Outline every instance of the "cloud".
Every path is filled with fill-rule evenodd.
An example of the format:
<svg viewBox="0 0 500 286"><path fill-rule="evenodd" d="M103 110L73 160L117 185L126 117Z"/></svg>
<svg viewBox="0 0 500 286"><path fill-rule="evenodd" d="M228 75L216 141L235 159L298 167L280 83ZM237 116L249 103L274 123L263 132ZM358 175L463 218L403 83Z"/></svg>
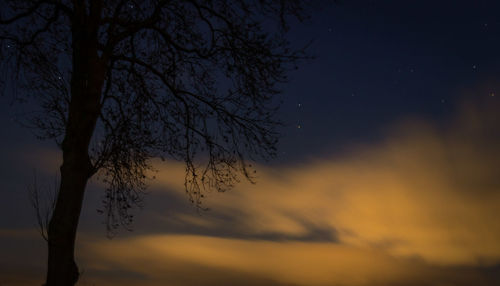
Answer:
<svg viewBox="0 0 500 286"><path fill-rule="evenodd" d="M183 188L183 163L169 162L156 166L160 171L148 197L154 204L139 216L157 231L139 232L109 240L87 234L80 235L77 257L83 270L82 285L163 285L175 286L208 285L320 286L341 285L345 286L494 285L500 282L500 224L497 219L500 202L500 160L499 104L491 100L484 107L465 103L458 117L441 126L418 120L404 121L393 128L384 141L374 144L352 147L348 152L289 166L268 167L258 166L257 185L243 182L227 193L209 192L204 202L211 210L200 215L186 205L164 210L162 206L187 201Z"/></svg>
<svg viewBox="0 0 500 286"><path fill-rule="evenodd" d="M497 219L500 202L500 170L497 165L500 158L500 136L498 130L499 119L494 104L489 103L489 107L469 105L464 105L459 117L445 127L438 128L422 121L409 121L399 124L385 141L374 145L357 147L348 154L341 157L320 159L301 165L276 168L259 167L260 173L257 184L243 183L230 192L209 194L205 203L214 211L206 216L196 217L196 225L206 224L209 229L231 226L233 234L257 238L268 238L315 240L315 233L323 233L332 242L368 250L378 250L397 258L419 258L432 265L456 266L465 265L470 266L494 264L500 262L500 224ZM181 169L175 164L167 166L168 171L161 172L160 183L182 194ZM188 215L182 214L183 220L187 221Z"/></svg>
<svg viewBox="0 0 500 286"><path fill-rule="evenodd" d="M109 241L87 239L80 256L91 273L101 273L102 280L111 284L141 283L145 285L243 285L307 285L489 285L499 282L498 270L485 275L487 269L495 269L500 263L500 225L497 220L500 203L500 170L497 166L499 157L498 116L492 110L465 105L459 117L441 127L417 120L406 121L395 127L385 141L375 144L355 147L348 153L292 166L270 167L260 166L256 185L244 182L228 193L208 193L205 203L212 211L198 215L179 207L162 218L167 227L186 225L191 227L173 228L165 233L145 234ZM170 196L183 197L182 163L169 162L158 166L161 172L151 195L163 198L161 190ZM157 209L154 215L162 217Z"/></svg>
<svg viewBox="0 0 500 286"><path fill-rule="evenodd" d="M216 237L185 235L150 235L88 244L81 255L90 275L97 270L102 273L118 273L111 279L107 276L107 285L136 284L140 281L146 285L289 285L446 285L472 285L482 285L480 272L468 270L461 272L445 268L433 268L420 261L396 258L381 250L361 248L343 244L312 242L279 242L259 240L232 239Z"/></svg>

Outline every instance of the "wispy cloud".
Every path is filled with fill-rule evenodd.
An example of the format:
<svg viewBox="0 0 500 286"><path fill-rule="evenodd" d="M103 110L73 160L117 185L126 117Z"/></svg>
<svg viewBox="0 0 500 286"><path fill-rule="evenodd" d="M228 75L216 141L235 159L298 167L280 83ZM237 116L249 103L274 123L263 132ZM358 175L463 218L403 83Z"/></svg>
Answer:
<svg viewBox="0 0 500 286"><path fill-rule="evenodd" d="M166 234L140 235L108 242L89 242L85 247L84 260L90 268L104 271L112 269L121 273L135 273L138 280L167 282L171 285L234 285L235 281L259 279L258 285L448 285L492 284L497 278L482 275L480 269L500 264L500 224L497 219L500 202L500 171L498 163L500 157L497 107L490 103L488 107L477 108L466 105L457 120L441 128L423 122L411 121L399 124L384 142L368 146L358 146L346 155L323 158L300 165L271 168L260 166L257 184L242 183L228 193L209 193L205 202L213 211L200 215L183 212L171 213L164 220L190 225L197 229L197 234ZM172 162L159 166L161 175L153 188L182 196L182 165Z"/></svg>

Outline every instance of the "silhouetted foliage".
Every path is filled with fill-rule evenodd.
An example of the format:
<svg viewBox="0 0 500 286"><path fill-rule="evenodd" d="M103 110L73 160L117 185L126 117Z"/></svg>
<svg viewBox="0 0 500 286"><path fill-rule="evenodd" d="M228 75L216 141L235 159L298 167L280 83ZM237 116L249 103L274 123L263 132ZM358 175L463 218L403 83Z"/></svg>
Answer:
<svg viewBox="0 0 500 286"><path fill-rule="evenodd" d="M0 56L3 74L2 87L10 89L19 98L35 100L40 108L29 120L41 138L54 139L62 149L61 184L54 213L49 226L49 274L51 261L50 247L65 239L74 239L85 186L88 179L96 174L106 183L102 212L106 215L109 232L121 225L128 227L132 220L129 209L140 203L152 157L172 158L186 162L185 187L191 201L199 206L206 187L223 191L238 181L238 173L251 180L252 169L246 160L275 156L277 139L275 112L277 105L273 98L279 91L276 84L286 81L285 73L304 57L303 50L291 50L285 36L290 15L302 21L304 1L294 0L158 0L154 1L98 0L5 0L0 2ZM62 225L75 225L72 230L64 230Z"/></svg>

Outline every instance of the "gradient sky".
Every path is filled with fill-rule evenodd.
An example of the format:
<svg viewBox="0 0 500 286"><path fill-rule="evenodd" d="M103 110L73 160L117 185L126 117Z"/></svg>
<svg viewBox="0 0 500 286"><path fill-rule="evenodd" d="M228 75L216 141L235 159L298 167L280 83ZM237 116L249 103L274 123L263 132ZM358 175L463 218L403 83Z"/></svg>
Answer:
<svg viewBox="0 0 500 286"><path fill-rule="evenodd" d="M142 210L137 212L133 231L120 230L112 240L107 239L102 217L97 214L102 188L97 181L91 181L86 195L77 244L77 261L83 274L79 285L162 285L173 286L218 285L309 286L448 285L500 285L500 148L500 1L345 1L312 8L310 21L292 26L289 38L297 47L314 40L309 50L315 59L302 64L298 70L290 74L290 82L283 86L283 105L278 116L284 121L278 159L257 164L257 184L242 183L227 193L210 192L203 204L211 210L199 214L183 192L183 165L173 161L153 163L160 171L151 185ZM10 99L4 96L0 101L0 177L0 285L40 285L44 275L46 254L44 242L36 230L34 213L29 204L28 189L36 172L39 183L47 189L54 185L61 156L52 142L37 141L31 133L17 124L23 107L9 105Z"/></svg>

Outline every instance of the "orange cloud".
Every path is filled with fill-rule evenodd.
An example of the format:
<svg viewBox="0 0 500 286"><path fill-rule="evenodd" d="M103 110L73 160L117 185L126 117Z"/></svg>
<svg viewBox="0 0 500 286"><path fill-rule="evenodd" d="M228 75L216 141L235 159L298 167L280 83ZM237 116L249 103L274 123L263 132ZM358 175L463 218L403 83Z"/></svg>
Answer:
<svg viewBox="0 0 500 286"><path fill-rule="evenodd" d="M459 118L445 128L439 128L424 122L410 121L402 123L389 134L386 140L377 144L353 148L349 153L316 160L293 166L271 167L260 166L256 185L243 182L227 193L208 193L204 204L213 210L201 215L180 211L163 215L163 222L186 224L197 230L195 234L176 233L131 235L127 238L116 238L110 241L86 235L80 237L77 257L83 270L81 285L157 285L180 286L202 285L319 286L342 285L346 286L419 285L494 285L499 279L485 274L480 269L500 264L500 224L497 219L500 202L500 149L498 106L490 103L490 107L475 109L472 105L465 106ZM183 188L184 165L176 162L167 162L162 165L152 188L186 199ZM149 197L161 198L164 193L152 192ZM147 211L140 216L152 216Z"/></svg>
<svg viewBox="0 0 500 286"><path fill-rule="evenodd" d="M473 285L487 285L482 283L480 273L468 270L460 272L447 268L433 268L418 260L396 258L382 250L370 249L343 244L293 241L280 242L257 240L234 239L189 235L152 235L109 241L96 241L88 244L80 255L91 274L97 272L105 273L114 271L123 274L107 278L106 285L133 285L139 283L146 285L304 285L366 285ZM123 276L130 277L123 280Z"/></svg>
<svg viewBox="0 0 500 286"><path fill-rule="evenodd" d="M334 233L340 244L361 249L381 251L396 258L407 258L418 257L430 264L453 266L494 264L500 262L500 224L497 219L500 202L500 170L497 165L500 158L500 134L491 132L498 129L499 119L490 103L490 109L475 109L468 105L450 128L441 130L423 122L407 122L399 126L386 141L375 146L360 147L342 158L325 159L298 166L275 168L259 167L260 173L257 184L242 183L230 192L209 194L206 203L217 214L223 214L232 219L237 232L248 235L277 234L296 238L310 236L312 231L320 229ZM168 164L167 170L158 182L182 193L182 180L178 180L183 170L175 164ZM206 217L197 218L197 225L214 223L210 212Z"/></svg>
<svg viewBox="0 0 500 286"><path fill-rule="evenodd" d="M200 229L197 235L167 234L146 234L110 241L86 239L79 255L94 279L108 285L223 285L367 285L491 285L499 281L485 275L478 269L500 263L500 226L497 209L500 204L499 134L491 131L498 130L498 116L486 109L475 110L468 106L456 122L446 128L440 129L419 121L407 122L396 128L386 141L375 145L358 147L342 157L325 158L300 165L270 168L261 166L257 185L243 182L230 192L208 194L205 204L214 210L201 216L182 212L165 217L165 221L174 220ZM181 163L169 162L159 166L160 175L155 187L183 197L183 167Z"/></svg>
<svg viewBox="0 0 500 286"><path fill-rule="evenodd" d="M196 269L206 267L217 269L221 272L228 271L234 271L238 273L245 273L257 277L264 277L285 285L331 285L336 282L345 285L363 285L385 281L405 279L414 275L406 263L393 258L382 252L374 250L365 250L343 245L327 243L253 241L238 239L231 239L200 236L172 235L155 235L93 244L89 254L98 253L98 260L101 265L93 265L93 267L104 267L103 265L114 265L124 269L130 269L143 275L151 280L159 282L172 280L169 274L178 268L174 265L178 263L182 265L190 264L194 266L192 275L196 275ZM214 271L213 275L222 275L218 271ZM357 271L359 275L353 275L353 270Z"/></svg>

